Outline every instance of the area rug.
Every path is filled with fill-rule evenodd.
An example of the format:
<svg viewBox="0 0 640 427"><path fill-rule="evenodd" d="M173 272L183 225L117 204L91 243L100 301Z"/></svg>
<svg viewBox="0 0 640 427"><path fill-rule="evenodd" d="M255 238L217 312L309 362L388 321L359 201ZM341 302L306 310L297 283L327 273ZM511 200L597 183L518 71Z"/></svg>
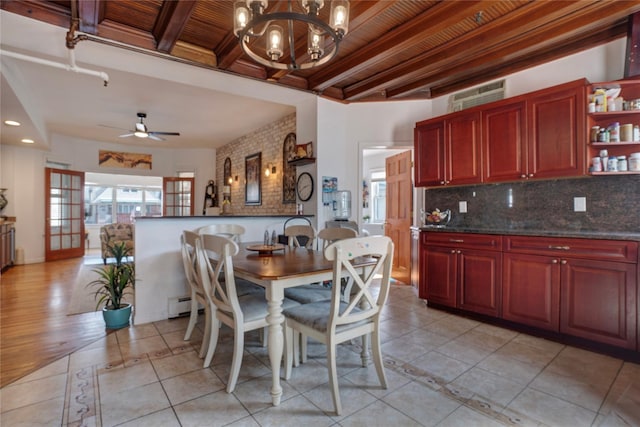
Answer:
<svg viewBox="0 0 640 427"><path fill-rule="evenodd" d="M76 277L72 294L67 310L67 315L79 314L83 313L99 311L101 307L96 311L95 287L87 287L88 283L99 278L99 274L93 270L105 267L101 264L93 265L82 265ZM133 303L133 295L127 295L122 302Z"/></svg>

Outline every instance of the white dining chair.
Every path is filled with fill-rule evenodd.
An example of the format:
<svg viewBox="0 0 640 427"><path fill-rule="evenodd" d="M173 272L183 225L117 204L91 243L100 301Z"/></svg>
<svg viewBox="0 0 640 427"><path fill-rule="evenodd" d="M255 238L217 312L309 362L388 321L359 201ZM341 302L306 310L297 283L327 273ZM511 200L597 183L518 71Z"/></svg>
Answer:
<svg viewBox="0 0 640 427"><path fill-rule="evenodd" d="M226 390L230 394L235 388L239 374L242 361L244 345L244 333L254 330L264 328L268 325L266 320L267 312L267 302L264 294L253 293L238 297L235 282L232 257L236 255L239 249L237 244L227 237L204 234L196 242L197 262L203 285L208 301L216 307L214 314L215 319L233 329L234 333L234 347L231 368ZM219 328L213 321L205 365L210 362L218 342ZM282 308L290 308L299 304L286 298L282 302ZM285 356L285 363L290 364L287 358Z"/></svg>
<svg viewBox="0 0 640 427"><path fill-rule="evenodd" d="M316 238L316 232L312 225L292 225L288 226L284 229L284 234L287 238L289 247L294 248L298 248L303 247L309 249L313 249ZM306 242L303 246L300 242L299 237L306 237Z"/></svg>
<svg viewBox="0 0 640 427"><path fill-rule="evenodd" d="M393 255L393 244L390 238L385 236L371 236L341 240L331 244L324 251L325 257L333 262L333 280L335 284L345 275L352 278L354 288L347 302L343 301L339 286L332 287L332 301L323 301L285 309L283 313L286 319L286 360L292 361L294 336L300 333L327 345L327 362L329 373L329 381L336 415L341 415L342 409L339 393L336 360L336 346L342 342L372 334L371 344L374 363L379 380L383 388L387 389L387 382L382 359L380 337L380 318L381 310L387 299L389 290ZM352 261L359 257L372 257L376 264L361 273L353 266ZM377 297L374 297L377 280L374 280L378 273L382 274ZM286 365L285 378L291 374L291 365Z"/></svg>
<svg viewBox="0 0 640 427"><path fill-rule="evenodd" d="M317 284L311 284L289 288L285 289L285 297L289 298L302 304L307 304L322 301L327 301L331 299L332 292L331 287L319 283ZM347 228L326 228L320 230L317 237L323 240L323 249L333 242L343 239L357 237L357 231ZM293 355L293 363L296 368L299 364L299 357L303 364L307 359L307 338L303 334L300 339L300 348L298 352L298 342L296 342ZM339 283L346 283L342 292L350 292L351 287L349 278L344 278Z"/></svg>
<svg viewBox="0 0 640 427"><path fill-rule="evenodd" d="M220 224L216 223L200 227L195 230L198 234L203 234L220 235L228 237L237 243L240 243L241 239L241 236L245 234L246 230L243 226L236 224L224 223Z"/></svg>
<svg viewBox="0 0 640 427"><path fill-rule="evenodd" d="M191 290L191 296L192 302L189 322L184 340L189 340L197 322L199 305L203 305L205 317L205 329L202 342L199 353L200 358L205 357L205 351L209 346L208 340L210 339L212 320L212 311L216 307L211 305L206 296L197 266L196 242L199 238L198 234L188 230L184 230L181 236L181 248L184 271ZM205 368L208 367L205 362Z"/></svg>
<svg viewBox="0 0 640 427"><path fill-rule="evenodd" d="M212 224L200 227L193 231L199 235L208 234L217 235L221 235L229 238L238 243L240 242L241 237L245 232L245 227L235 224ZM197 321L200 304L203 304L194 292L193 287L191 287L192 291L191 296L191 302L190 317L187 329L184 338L185 341L189 340L191 336ZM242 279L236 279L237 292L239 296L245 295L251 293L263 293L264 289L253 283Z"/></svg>

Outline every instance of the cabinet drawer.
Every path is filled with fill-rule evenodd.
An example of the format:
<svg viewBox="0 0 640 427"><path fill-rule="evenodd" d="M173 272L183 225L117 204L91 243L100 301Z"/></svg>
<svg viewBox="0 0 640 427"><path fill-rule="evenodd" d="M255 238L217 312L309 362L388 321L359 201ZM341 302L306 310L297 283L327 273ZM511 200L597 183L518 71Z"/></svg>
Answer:
<svg viewBox="0 0 640 427"><path fill-rule="evenodd" d="M638 243L630 241L606 240L567 238L536 237L520 236L505 236L504 241L505 251L529 254L533 254L557 256L568 256L573 257L634 263L638 263Z"/></svg>
<svg viewBox="0 0 640 427"><path fill-rule="evenodd" d="M467 233L430 232L424 232L422 244L462 248L502 251L502 237L499 235L490 235Z"/></svg>

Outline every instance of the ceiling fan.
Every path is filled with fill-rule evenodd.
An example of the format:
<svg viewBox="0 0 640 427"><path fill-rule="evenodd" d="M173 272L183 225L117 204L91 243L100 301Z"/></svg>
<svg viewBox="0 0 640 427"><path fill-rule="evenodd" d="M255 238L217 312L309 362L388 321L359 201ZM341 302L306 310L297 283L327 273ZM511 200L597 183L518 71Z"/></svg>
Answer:
<svg viewBox="0 0 640 427"><path fill-rule="evenodd" d="M140 122L135 124L135 130L132 130L128 133L119 136L122 137L126 137L135 136L139 138L149 138L158 141L163 141L166 140L158 135L169 135L178 136L181 134L178 132L169 132L149 131L147 127L144 123L144 119L147 117L146 113L138 112L137 116Z"/></svg>

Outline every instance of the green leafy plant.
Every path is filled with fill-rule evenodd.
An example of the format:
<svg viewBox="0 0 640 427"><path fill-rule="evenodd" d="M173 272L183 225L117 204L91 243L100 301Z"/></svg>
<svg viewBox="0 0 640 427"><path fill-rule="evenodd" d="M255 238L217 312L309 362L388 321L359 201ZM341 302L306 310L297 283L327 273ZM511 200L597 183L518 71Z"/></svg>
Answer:
<svg viewBox="0 0 640 427"><path fill-rule="evenodd" d="M91 287L97 287L94 295L97 301L96 310L102 306L108 309L115 309L122 308L122 298L126 295L131 294L131 290L135 289L135 268L133 262L126 262L130 254L130 250L124 242L118 242L108 247L111 254L115 260L115 264L108 264L107 266L94 269L93 271L99 275L98 279L92 281L86 286Z"/></svg>

